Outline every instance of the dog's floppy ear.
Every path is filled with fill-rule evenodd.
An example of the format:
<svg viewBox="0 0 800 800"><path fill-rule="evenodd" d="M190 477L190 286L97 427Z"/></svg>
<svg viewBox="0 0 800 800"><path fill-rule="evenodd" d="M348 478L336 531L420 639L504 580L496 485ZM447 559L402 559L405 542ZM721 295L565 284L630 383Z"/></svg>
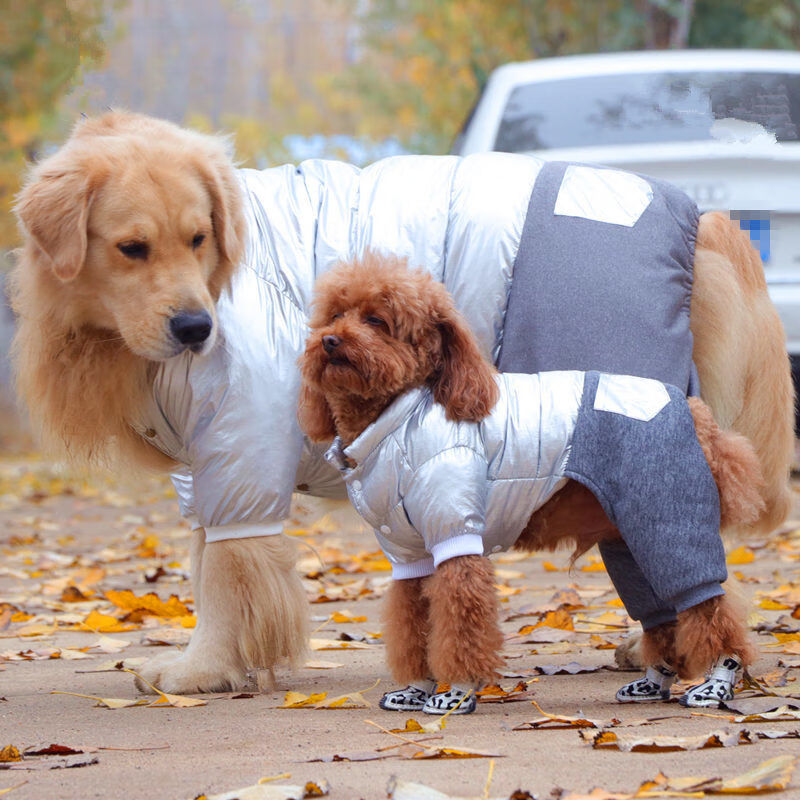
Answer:
<svg viewBox="0 0 800 800"><path fill-rule="evenodd" d="M92 186L88 177L80 170L55 168L40 173L22 190L14 207L21 225L47 259L55 275L62 281L71 281L78 275L85 261L88 241L88 218L92 200Z"/></svg>
<svg viewBox="0 0 800 800"><path fill-rule="evenodd" d="M336 434L335 423L329 406L322 393L303 382L301 388L297 416L301 429L314 442L332 441Z"/></svg>
<svg viewBox="0 0 800 800"><path fill-rule="evenodd" d="M212 201L212 222L220 259L219 265L211 279L209 288L212 294L216 298L229 280L234 270L243 257L246 226L240 189L231 160L225 147L224 141L214 137L195 134L202 139L204 146L204 159L198 163L198 168Z"/></svg>
<svg viewBox="0 0 800 800"><path fill-rule="evenodd" d="M440 360L431 384L434 399L444 407L447 418L454 421L481 421L490 413L498 398L499 392L495 379L495 369L481 353L476 339L462 316L456 309L451 298L441 284L436 284L433 289L432 303L434 318L441 341Z"/></svg>

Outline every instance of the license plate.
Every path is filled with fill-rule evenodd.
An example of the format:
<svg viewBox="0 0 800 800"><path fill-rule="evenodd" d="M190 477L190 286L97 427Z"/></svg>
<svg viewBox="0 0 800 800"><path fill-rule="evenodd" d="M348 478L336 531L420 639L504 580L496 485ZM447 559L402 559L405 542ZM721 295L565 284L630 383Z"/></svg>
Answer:
<svg viewBox="0 0 800 800"><path fill-rule="evenodd" d="M741 229L749 234L751 244L759 253L762 260L765 265L769 264L772 253L772 216L770 212L764 211L733 211L729 213L733 220L737 221Z"/></svg>

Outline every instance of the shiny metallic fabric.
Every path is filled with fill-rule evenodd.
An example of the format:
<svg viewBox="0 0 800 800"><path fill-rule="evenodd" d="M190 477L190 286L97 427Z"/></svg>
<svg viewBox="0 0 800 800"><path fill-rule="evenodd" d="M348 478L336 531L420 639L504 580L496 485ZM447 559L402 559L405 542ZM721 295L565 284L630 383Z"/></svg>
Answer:
<svg viewBox="0 0 800 800"><path fill-rule="evenodd" d="M152 403L141 429L153 444L187 466L174 477L182 512L196 526L205 528L208 541L280 533L295 489L323 496L344 496L341 478L321 457L325 449L305 443L295 418L300 376L296 365L307 334L306 321L315 278L341 260L351 259L370 249L407 257L410 265L425 267L448 287L487 354L495 360L499 350L510 283L532 187L542 162L531 157L506 154L482 154L466 157L401 156L380 161L362 170L339 162L313 161L261 171L241 170L240 176L249 230L245 260L218 306L219 338L211 353L202 357L187 352L162 364L155 381Z"/></svg>
<svg viewBox="0 0 800 800"><path fill-rule="evenodd" d="M435 402L429 389L412 389L401 396L346 449L336 439L325 457L343 474L351 502L374 531L392 567L396 580L431 575L438 564L453 557L472 554L485 555L511 548L533 514L566 482L564 472L583 394L584 372L550 372L537 375L504 374L496 376L501 395L491 414L480 423L456 423L446 420L444 408Z"/></svg>

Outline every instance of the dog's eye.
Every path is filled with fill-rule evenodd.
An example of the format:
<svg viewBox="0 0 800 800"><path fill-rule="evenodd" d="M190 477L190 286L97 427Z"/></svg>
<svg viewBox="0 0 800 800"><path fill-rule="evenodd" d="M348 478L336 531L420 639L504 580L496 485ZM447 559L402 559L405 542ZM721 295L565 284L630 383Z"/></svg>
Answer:
<svg viewBox="0 0 800 800"><path fill-rule="evenodd" d="M344 315L341 312L339 313L337 313L332 316L332 320L335 320L340 318Z"/></svg>
<svg viewBox="0 0 800 800"><path fill-rule="evenodd" d="M149 246L144 242L124 242L117 245L117 247L122 254L131 259L146 260L149 253Z"/></svg>
<svg viewBox="0 0 800 800"><path fill-rule="evenodd" d="M199 233L193 237L191 244L192 248L196 249L200 247L206 238L205 234Z"/></svg>
<svg viewBox="0 0 800 800"><path fill-rule="evenodd" d="M365 320L367 324L376 327L385 327L386 325L385 321L381 318L376 316L368 316Z"/></svg>

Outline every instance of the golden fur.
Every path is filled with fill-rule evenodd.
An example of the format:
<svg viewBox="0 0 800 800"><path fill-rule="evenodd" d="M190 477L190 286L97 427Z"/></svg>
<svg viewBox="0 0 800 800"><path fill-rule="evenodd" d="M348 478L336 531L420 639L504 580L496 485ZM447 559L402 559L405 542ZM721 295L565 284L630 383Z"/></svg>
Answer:
<svg viewBox="0 0 800 800"><path fill-rule="evenodd" d="M214 315L214 303L241 258L245 225L233 167L224 141L140 115L114 112L80 123L60 150L33 169L16 206L24 241L12 279L12 301L19 320L13 351L19 393L46 446L81 463L103 463L122 470L145 467L169 470L174 464L134 432L160 361L171 356L173 345L165 335L166 314L173 305L201 308ZM782 328L767 296L761 265L746 238L721 215L702 216L698 233L691 321L704 399L723 428L734 428L754 442L764 476L765 512L753 528L766 533L782 521L791 503L786 478L792 456L793 406ZM246 667L268 666L279 650L294 659L304 646L302 625L288 644L252 656L246 619L299 619L299 580L288 564L290 545L275 537L204 544L202 530L193 549L193 584L201 619L191 645L179 658L143 672L168 691L216 690L242 683ZM261 570L235 576L246 583L237 597L245 607L232 609L226 589L242 546ZM152 262L130 265L115 246L129 239L145 238L154 244ZM285 589L275 598L265 598L259 588L277 582ZM197 251L188 244L198 231L207 235ZM551 514L550 528L559 528L559 513ZM200 583L216 571L206 591ZM277 613L272 603L290 603Z"/></svg>
<svg viewBox="0 0 800 800"><path fill-rule="evenodd" d="M216 301L243 255L244 222L234 169L220 140L192 133L169 124L137 115L114 113L80 123L62 149L33 169L15 207L25 239L18 268L12 274L11 299L19 320L13 350L19 388L37 432L48 447L78 461L169 467L173 465L132 430L149 390L157 363L176 354L177 348L168 333L168 319L176 310L205 310L214 318ZM147 260L126 258L117 245L144 241L150 249ZM200 233L206 239L195 249L191 240Z"/></svg>
<svg viewBox="0 0 800 800"><path fill-rule="evenodd" d="M329 439L336 434L349 444L401 393L413 387L427 385L452 421L481 421L498 399L493 367L481 354L476 340L446 292L424 269L411 270L399 259L368 254L362 260L340 265L317 282L310 334L301 363L302 382L299 420L312 438ZM499 653L502 643L492 563L484 556L470 555L449 559L427 578L396 582L389 595L386 612L386 642L395 678L407 684L430 676L450 682L489 682L502 663ZM746 665L752 659L742 612L737 614L725 596L708 600L679 614L677 623L645 634L644 653L655 663L668 657L681 677L697 677L721 654L738 655ZM744 436L720 429L707 405L697 397L689 401L698 437L719 490L722 521L727 525L752 525L764 514L763 479L755 449ZM548 512L533 516L516 545L525 549L553 548L570 539L579 554L601 540L619 538L619 534L587 490L568 486L552 509L564 508L560 526L553 527ZM562 502L566 490L571 502Z"/></svg>

